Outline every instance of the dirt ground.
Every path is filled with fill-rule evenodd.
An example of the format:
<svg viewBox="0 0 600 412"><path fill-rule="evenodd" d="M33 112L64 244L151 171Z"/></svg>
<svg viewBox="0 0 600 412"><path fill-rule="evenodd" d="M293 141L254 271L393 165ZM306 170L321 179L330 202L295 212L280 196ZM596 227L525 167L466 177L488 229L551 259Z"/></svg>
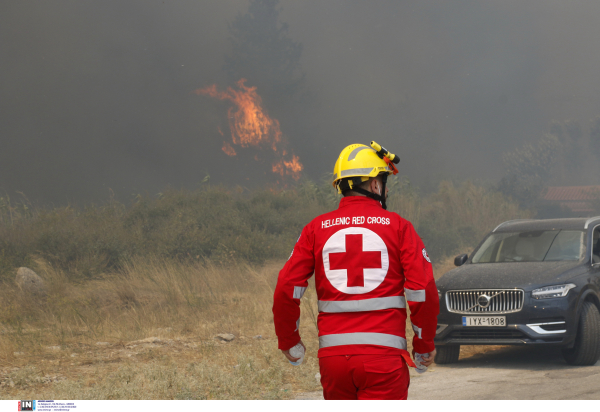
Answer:
<svg viewBox="0 0 600 412"><path fill-rule="evenodd" d="M129 342L98 342L94 344L64 347L45 347L41 353L15 353L11 363L0 365L0 391L2 399L40 398L60 394L65 395L107 398L144 398L143 389L154 391L156 397L174 398L195 395L182 382L197 386L206 385L198 399L224 398L246 399L251 388L241 389L240 383L263 379L273 383L255 396L259 399L323 399L318 381L315 375L318 370L315 347L309 352L304 364L299 367L292 367L279 358L275 338L267 336L255 337L237 336L233 342L164 336ZM600 399L600 362L591 367L575 367L565 364L558 348L463 346L459 363L448 365L433 365L426 373L419 375L411 369L410 399ZM243 358L232 356L230 364L226 366L229 355L246 351L250 354L257 351L273 354L272 366L260 366L252 361L250 356ZM287 372L299 375L281 387L270 374ZM219 367L209 370L189 369L220 357ZM195 376L199 382L189 382L190 376ZM157 389L154 384L165 388Z"/></svg>
<svg viewBox="0 0 600 412"><path fill-rule="evenodd" d="M310 357L302 369L292 368L277 349L276 339L272 336L237 336L230 342L215 338L203 339L192 337L179 337L169 338L166 331L165 336L153 337L131 342L101 342L64 346L47 346L35 352L16 352L10 361L0 361L0 399L293 399L296 393L316 390L320 387L314 377L317 371L316 348L310 347Z"/></svg>
<svg viewBox="0 0 600 412"><path fill-rule="evenodd" d="M600 361L593 366L577 367L567 365L563 360L559 349L548 347L543 348L529 347L485 347L469 346L461 348L461 356L458 363L449 365L433 365L426 373L419 375L411 369L411 381L408 400L516 400L569 399L600 400ZM295 399L323 399L322 394L316 390L315 392L299 394Z"/></svg>

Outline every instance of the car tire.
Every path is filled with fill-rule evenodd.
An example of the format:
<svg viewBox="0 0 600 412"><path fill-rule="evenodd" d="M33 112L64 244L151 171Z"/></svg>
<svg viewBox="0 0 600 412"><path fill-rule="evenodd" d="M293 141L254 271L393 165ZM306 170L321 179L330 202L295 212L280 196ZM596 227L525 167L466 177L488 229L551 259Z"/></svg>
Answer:
<svg viewBox="0 0 600 412"><path fill-rule="evenodd" d="M586 366L597 364L596 363L600 357L600 313L595 305L590 302L584 302L579 320L578 330L574 346L573 348L562 348L563 357L569 365Z"/></svg>
<svg viewBox="0 0 600 412"><path fill-rule="evenodd" d="M441 346L436 348L436 354L434 360L436 364L448 364L457 362L459 358L460 350L460 345L449 345L447 346Z"/></svg>

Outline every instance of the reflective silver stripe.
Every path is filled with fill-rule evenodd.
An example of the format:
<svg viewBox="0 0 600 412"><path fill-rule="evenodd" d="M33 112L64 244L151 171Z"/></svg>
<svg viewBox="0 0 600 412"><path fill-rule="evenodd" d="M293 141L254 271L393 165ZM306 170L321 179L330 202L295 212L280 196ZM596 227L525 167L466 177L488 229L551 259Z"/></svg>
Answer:
<svg viewBox="0 0 600 412"><path fill-rule="evenodd" d="M294 288L293 298L296 299L301 299L307 288L306 287L302 287L296 286Z"/></svg>
<svg viewBox="0 0 600 412"><path fill-rule="evenodd" d="M405 292L406 300L410 302L425 302L425 290L415 290L405 289Z"/></svg>
<svg viewBox="0 0 600 412"><path fill-rule="evenodd" d="M337 173L335 173L334 172L333 177L334 182L336 180L338 176Z"/></svg>
<svg viewBox="0 0 600 412"><path fill-rule="evenodd" d="M299 317L296 323L296 327L295 331L297 331L299 329L300 319Z"/></svg>
<svg viewBox="0 0 600 412"><path fill-rule="evenodd" d="M412 324L412 328L415 333L419 339L422 339L422 328L417 327L415 324Z"/></svg>
<svg viewBox="0 0 600 412"><path fill-rule="evenodd" d="M356 312L360 312L396 308L406 308L406 302L404 296L391 296L393 297L388 297L347 301L318 301L318 308L319 312L333 313Z"/></svg>
<svg viewBox="0 0 600 412"><path fill-rule="evenodd" d="M324 348L336 346L349 345L368 344L391 347L406 350L407 346L406 339L399 336L380 333L347 333L345 334L335 334L320 336L319 341L320 348Z"/></svg>
<svg viewBox="0 0 600 412"><path fill-rule="evenodd" d="M351 169L343 170L341 173L340 177L343 177L351 175L360 176L366 176L370 174L373 170L375 168L354 168L356 169Z"/></svg>
<svg viewBox="0 0 600 412"><path fill-rule="evenodd" d="M359 147L358 147L353 150L352 151L349 155L347 160L349 161L355 159L356 156L360 151L365 150L371 150L375 152L375 150L369 147L363 146Z"/></svg>

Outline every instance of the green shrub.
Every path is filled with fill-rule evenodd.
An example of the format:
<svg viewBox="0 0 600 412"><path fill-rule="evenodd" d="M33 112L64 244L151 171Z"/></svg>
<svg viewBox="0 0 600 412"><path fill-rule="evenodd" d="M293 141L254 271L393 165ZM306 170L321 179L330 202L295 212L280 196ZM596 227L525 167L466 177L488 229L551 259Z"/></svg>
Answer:
<svg viewBox="0 0 600 412"><path fill-rule="evenodd" d="M0 199L0 281L12 279L16 266L31 266L36 258L41 258L58 269L64 270L72 280L85 280L116 270L133 257L153 257L182 260L196 260L209 259L222 265L236 260L259 264L271 259L280 259L288 256L302 228L316 216L336 208L339 198L328 181L320 185L309 180L292 189L278 192L267 190L244 194L209 185L197 191L170 190L156 197L140 196L128 207L112 200L104 206L89 206L82 209L65 207L49 210L28 208L25 202L14 204L6 199ZM502 221L529 215L500 194L467 182L458 187L448 182L441 182L438 192L422 198L407 180L392 178L390 182L389 209L412 221L435 262L463 248L472 247L489 230Z"/></svg>
<svg viewBox="0 0 600 412"><path fill-rule="evenodd" d="M303 226L315 216L328 210L317 198L310 187L279 192L259 191L246 195L229 191L222 187L207 187L198 191L170 190L156 198L140 195L129 208L115 201L103 206L89 206L81 210L69 207L46 210L42 209L26 214L16 212L16 207L0 209L0 279L7 280L13 276L15 267L31 265L34 257L39 257L64 270L74 279L88 279L119 267L132 256L151 256L178 259L210 259L224 264L232 260L241 260L259 264L269 259L280 258L288 255Z"/></svg>

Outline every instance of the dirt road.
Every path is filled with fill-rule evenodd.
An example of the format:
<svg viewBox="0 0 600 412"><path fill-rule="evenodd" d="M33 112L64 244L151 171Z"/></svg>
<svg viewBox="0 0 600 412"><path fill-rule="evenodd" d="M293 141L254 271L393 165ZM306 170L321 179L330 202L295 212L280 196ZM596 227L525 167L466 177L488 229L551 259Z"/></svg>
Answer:
<svg viewBox="0 0 600 412"><path fill-rule="evenodd" d="M559 350L552 348L506 347L460 359L457 364L447 365L435 365L422 376L411 371L411 385L409 391L409 399L415 400L422 399L592 399L600 400L600 362L588 367L575 367L567 365L562 358ZM323 399L319 393L313 393L311 399ZM307 393L297 399L309 399Z"/></svg>

